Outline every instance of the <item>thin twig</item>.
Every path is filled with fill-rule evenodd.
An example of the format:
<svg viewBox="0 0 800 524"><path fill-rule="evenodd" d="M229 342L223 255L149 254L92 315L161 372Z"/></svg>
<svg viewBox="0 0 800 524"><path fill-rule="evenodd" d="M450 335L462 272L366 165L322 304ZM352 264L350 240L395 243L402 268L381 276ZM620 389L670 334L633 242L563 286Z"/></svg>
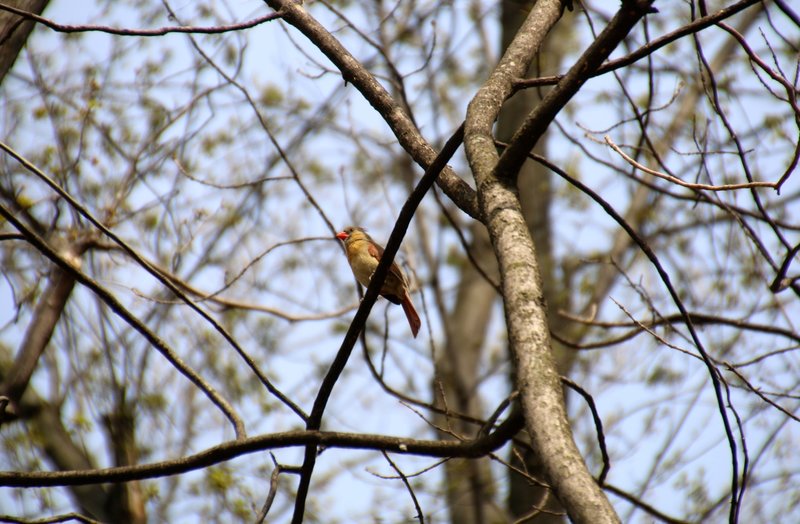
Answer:
<svg viewBox="0 0 800 524"><path fill-rule="evenodd" d="M405 474L400 469L391 459L386 451L382 451L382 454L390 465L397 473L404 484L411 497L417 512L417 518L421 524L424 524L424 515L420 505L412 487L411 486Z"/></svg>
<svg viewBox="0 0 800 524"><path fill-rule="evenodd" d="M259 379L266 389L298 415L304 422L307 416L303 410L275 386L258 366L253 358L245 351L225 328L200 307L133 248L107 227L76 199L50 177L4 142L0 141L0 148L10 155L26 169L44 182L56 193L100 231L114 242L129 256L211 325L235 350ZM238 437L244 437L244 426L237 427L237 433Z"/></svg>
<svg viewBox="0 0 800 524"><path fill-rule="evenodd" d="M271 475L270 484L270 488L265 502L256 518L256 522L260 524L263 523L273 503L277 493L279 476L283 472L298 474L299 472L299 468L295 466L285 466L278 463L273 453L270 452L270 456L274 465L275 466Z"/></svg>
<svg viewBox="0 0 800 524"><path fill-rule="evenodd" d="M16 227L37 250L63 270L92 291L116 314L142 335L150 344L164 356L167 361L201 390L226 416L234 427L238 439L246 436L244 423L227 400L223 397L207 382L175 353L165 342L147 327L144 323L125 308L114 295L94 280L74 266L71 261L66 259L37 234L20 221L13 213L0 203L0 215Z"/></svg>
<svg viewBox="0 0 800 524"><path fill-rule="evenodd" d="M172 33L218 34L251 28L282 17L282 12L278 11L249 21L235 24L207 27L183 26L171 26L152 29L127 29L96 25L72 25L60 24L39 15L0 2L0 10L11 12L26 19L39 23L57 32L65 33L98 32L122 36L141 36L146 37L161 36Z"/></svg>
<svg viewBox="0 0 800 524"><path fill-rule="evenodd" d="M800 417L790 412L779 404L768 398L760 389L753 386L737 368L734 364L723 360L722 364L740 380L746 385L746 387L754 393L765 402L795 421L800 422Z"/></svg>
<svg viewBox="0 0 800 524"><path fill-rule="evenodd" d="M579 385L565 376L561 376L561 382L580 395L586 402L592 415L593 421L595 426L599 448L601 452L603 467L598 478L598 483L601 487L605 485L605 480L610 470L610 458L607 450L602 422L592 395Z"/></svg>
<svg viewBox="0 0 800 524"><path fill-rule="evenodd" d="M637 508L642 510L658 520L667 524L690 524L689 521L677 519L669 516L643 501L637 497L613 485L606 484L604 487L605 490L616 495L632 504Z"/></svg>
<svg viewBox="0 0 800 524"><path fill-rule="evenodd" d="M641 164L625 153L621 149L608 135L604 135L605 142L627 162L632 166L644 172L687 188L697 190L720 191L727 191L763 187L775 189L779 188L777 183L760 181L734 184L715 185L709 184L689 183L672 176L649 168Z"/></svg>

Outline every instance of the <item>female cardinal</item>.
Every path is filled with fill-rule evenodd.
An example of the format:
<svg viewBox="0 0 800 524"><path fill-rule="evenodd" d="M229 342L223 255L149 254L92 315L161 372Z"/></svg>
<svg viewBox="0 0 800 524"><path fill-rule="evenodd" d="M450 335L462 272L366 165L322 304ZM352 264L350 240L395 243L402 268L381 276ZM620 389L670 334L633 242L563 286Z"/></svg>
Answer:
<svg viewBox="0 0 800 524"><path fill-rule="evenodd" d="M374 242L362 227L349 226L335 236L344 242L347 258L353 272L358 282L367 287L384 251L383 247ZM385 280L379 293L391 302L402 306L414 337L416 337L421 325L420 319L411 301L408 291L407 279L397 264L392 262Z"/></svg>

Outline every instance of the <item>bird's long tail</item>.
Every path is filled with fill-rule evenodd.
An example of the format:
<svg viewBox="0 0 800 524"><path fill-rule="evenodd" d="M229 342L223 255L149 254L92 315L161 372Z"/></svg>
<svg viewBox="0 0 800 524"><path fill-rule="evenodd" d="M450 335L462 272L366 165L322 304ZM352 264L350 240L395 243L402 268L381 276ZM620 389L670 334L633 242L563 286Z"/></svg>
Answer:
<svg viewBox="0 0 800 524"><path fill-rule="evenodd" d="M402 300L401 304L410 326L413 335L415 339L421 326L421 320L415 309L407 292Z"/></svg>

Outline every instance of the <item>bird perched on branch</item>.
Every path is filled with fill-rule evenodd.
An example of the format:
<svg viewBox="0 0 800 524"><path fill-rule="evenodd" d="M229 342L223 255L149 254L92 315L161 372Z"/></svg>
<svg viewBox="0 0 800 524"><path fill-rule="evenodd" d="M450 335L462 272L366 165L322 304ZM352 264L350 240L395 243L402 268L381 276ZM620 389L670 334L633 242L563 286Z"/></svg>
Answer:
<svg viewBox="0 0 800 524"><path fill-rule="evenodd" d="M353 272L358 282L364 286L368 286L382 256L384 252L384 248L374 242L362 227L349 226L335 236L344 242L347 258ZM416 337L421 325L420 319L411 301L406 277L398 265L392 262L379 294L393 303L401 305L407 318L414 337Z"/></svg>

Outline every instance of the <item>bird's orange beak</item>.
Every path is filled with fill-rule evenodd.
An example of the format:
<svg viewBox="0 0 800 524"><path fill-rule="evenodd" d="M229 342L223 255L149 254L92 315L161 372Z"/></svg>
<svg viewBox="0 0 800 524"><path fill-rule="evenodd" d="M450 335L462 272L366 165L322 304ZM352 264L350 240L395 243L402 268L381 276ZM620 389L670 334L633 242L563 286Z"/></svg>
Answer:
<svg viewBox="0 0 800 524"><path fill-rule="evenodd" d="M350 236L345 232L343 231L336 234L336 238L337 238L344 241L345 240Z"/></svg>

